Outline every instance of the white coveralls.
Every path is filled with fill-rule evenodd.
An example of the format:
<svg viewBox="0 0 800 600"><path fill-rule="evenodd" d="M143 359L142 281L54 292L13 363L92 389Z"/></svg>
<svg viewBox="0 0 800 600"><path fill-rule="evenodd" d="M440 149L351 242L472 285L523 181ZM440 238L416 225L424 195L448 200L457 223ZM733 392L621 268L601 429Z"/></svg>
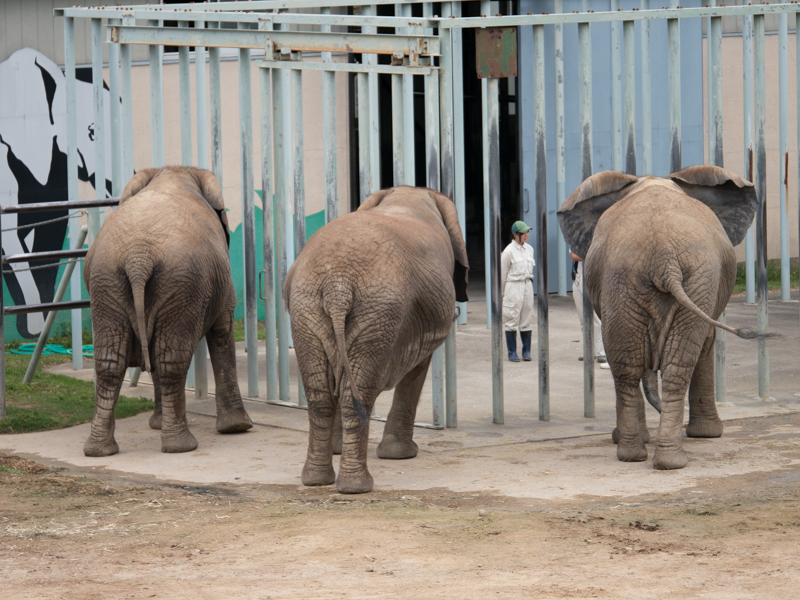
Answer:
<svg viewBox="0 0 800 600"><path fill-rule="evenodd" d="M578 262L577 273L573 285L573 297L581 325L583 328L583 261ZM605 352L603 344L601 329L601 322L596 312L593 312L594 330L593 337L595 357L605 356Z"/></svg>
<svg viewBox="0 0 800 600"><path fill-rule="evenodd" d="M503 319L505 331L528 331L532 330L533 314L533 290L532 286L533 270L535 264L533 247L526 243L521 245L514 240L504 249L501 255L501 284L503 291Z"/></svg>

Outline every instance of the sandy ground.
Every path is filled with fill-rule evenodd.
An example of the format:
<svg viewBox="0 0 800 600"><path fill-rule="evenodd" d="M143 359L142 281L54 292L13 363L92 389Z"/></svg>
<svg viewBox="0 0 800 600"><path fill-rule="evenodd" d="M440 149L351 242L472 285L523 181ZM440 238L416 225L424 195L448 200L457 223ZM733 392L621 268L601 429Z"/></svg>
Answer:
<svg viewBox="0 0 800 600"><path fill-rule="evenodd" d="M304 488L299 479L307 442L307 413L253 398L245 402L256 425L249 433L224 436L214 432L214 399L188 399L189 421L200 447L191 454L161 454L159 433L148 428L146 414L117 422L116 436L122 451L113 457L87 458L81 453L89 424L52 432L0 436L0 599L212 598L656 598L671 593L687 598L797 598L800 581L800 424L797 302L770 302L770 327L783 335L770 343L770 400L757 399L756 345L728 337L728 402L719 408L726 427L722 439L683 439L690 463L679 472L654 471L651 462L619 463L609 434L614 424L614 386L609 372L597 370L597 417L584 419L578 322L570 298L550 298L551 420L539 421L535 363L505 364L505 425L493 424L488 332L481 321L484 308L480 301L470 303L470 323L458 333L458 429L414 431L421 452L413 461L383 461L374 455L384 424L371 422L369 467L375 480L375 491L361 496L339 496L334 487ZM736 298L728 307L728 325L753 326L756 308ZM424 390L418 420L430 422L430 386ZM59 372L90 379L91 362L75 373L65 364ZM379 398L378 415L387 413L391 395ZM153 394L144 377L140 387L127 393ZM647 410L653 436L658 414ZM245 369L240 368L241 387L246 390Z"/></svg>

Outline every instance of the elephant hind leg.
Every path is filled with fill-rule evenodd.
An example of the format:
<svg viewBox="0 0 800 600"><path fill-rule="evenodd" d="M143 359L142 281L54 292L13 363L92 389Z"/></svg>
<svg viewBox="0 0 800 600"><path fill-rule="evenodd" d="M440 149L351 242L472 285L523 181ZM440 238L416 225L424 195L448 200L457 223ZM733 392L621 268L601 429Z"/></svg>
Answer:
<svg viewBox="0 0 800 600"><path fill-rule="evenodd" d="M701 438L712 438L721 437L723 430L723 425L716 408L714 370L714 362L713 358L716 329L712 329L705 341L700 357L693 373L689 390L689 420L686 430L688 437Z"/></svg>
<svg viewBox="0 0 800 600"><path fill-rule="evenodd" d="M232 310L224 311L206 334L209 353L216 384L216 405L217 413L216 430L220 433L233 433L245 431L252 428L252 422L243 404L236 373L235 338L234 338Z"/></svg>
<svg viewBox="0 0 800 600"><path fill-rule="evenodd" d="M391 408L386 423L382 440L377 448L377 457L384 459L401 459L414 458L418 452L418 446L413 440L413 431L416 412L421 392L431 360L430 356L406 374L396 387Z"/></svg>
<svg viewBox="0 0 800 600"><path fill-rule="evenodd" d="M650 434L646 422L646 407L641 389L637 389L639 398L638 400L639 410L639 429L641 438L643 443L646 444L650 442ZM615 444L619 444L619 430L616 426L612 433L612 440Z"/></svg>
<svg viewBox="0 0 800 600"><path fill-rule="evenodd" d="M132 345L133 329L126 315L113 314L108 308L97 306L94 312L94 349L96 376L96 394L95 409L90 435L84 445L84 455L95 457L113 455L120 450L115 438L115 421L114 412L123 380Z"/></svg>
<svg viewBox="0 0 800 600"><path fill-rule="evenodd" d="M694 365L668 363L662 371L662 409L659 429L653 461L654 468L662 470L679 469L685 467L688 462L688 457L683 449L681 436L684 413L684 401Z"/></svg>
<svg viewBox="0 0 800 600"><path fill-rule="evenodd" d="M640 462L647 459L647 450L642 436L641 421L641 413L643 409L643 398L639 386L639 381L637 377L615 377L615 384L617 400L617 427L611 437L618 443L617 450L617 456L620 461L627 462Z"/></svg>

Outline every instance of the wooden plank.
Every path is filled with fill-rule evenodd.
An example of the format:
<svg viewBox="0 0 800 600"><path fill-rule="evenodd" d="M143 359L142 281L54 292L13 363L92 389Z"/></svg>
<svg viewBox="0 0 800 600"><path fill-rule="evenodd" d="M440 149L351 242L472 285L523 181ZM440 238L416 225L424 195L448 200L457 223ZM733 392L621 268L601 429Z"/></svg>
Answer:
<svg viewBox="0 0 800 600"><path fill-rule="evenodd" d="M54 18L53 32L54 54L53 61L60 66L63 66L65 62L64 51L64 29L63 18ZM65 8L70 6L70 0L53 0L53 8Z"/></svg>
<svg viewBox="0 0 800 600"><path fill-rule="evenodd" d="M22 15L21 8L22 0L7 0L6 5L6 18L4 22L7 51L9 55L23 47L22 42L21 21Z"/></svg>

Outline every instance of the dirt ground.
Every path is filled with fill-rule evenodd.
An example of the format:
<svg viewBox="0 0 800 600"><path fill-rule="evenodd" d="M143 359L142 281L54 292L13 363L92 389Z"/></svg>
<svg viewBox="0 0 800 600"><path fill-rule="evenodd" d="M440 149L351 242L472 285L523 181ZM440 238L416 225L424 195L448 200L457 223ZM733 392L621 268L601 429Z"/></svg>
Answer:
<svg viewBox="0 0 800 600"><path fill-rule="evenodd" d="M5 599L234 598L631 598L796 599L800 588L800 413L737 422L729 436L763 462L763 468L736 475L706 478L670 493L586 495L567 498L538 498L452 491L442 486L418 490L383 489L364 496L341 496L333 487L307 488L298 485L228 484L196 486L39 459L35 462L11 455L0 458L0 597ZM607 434L538 444L539 451L554 451L574 464L614 450ZM503 448L481 450L503 457Z"/></svg>

